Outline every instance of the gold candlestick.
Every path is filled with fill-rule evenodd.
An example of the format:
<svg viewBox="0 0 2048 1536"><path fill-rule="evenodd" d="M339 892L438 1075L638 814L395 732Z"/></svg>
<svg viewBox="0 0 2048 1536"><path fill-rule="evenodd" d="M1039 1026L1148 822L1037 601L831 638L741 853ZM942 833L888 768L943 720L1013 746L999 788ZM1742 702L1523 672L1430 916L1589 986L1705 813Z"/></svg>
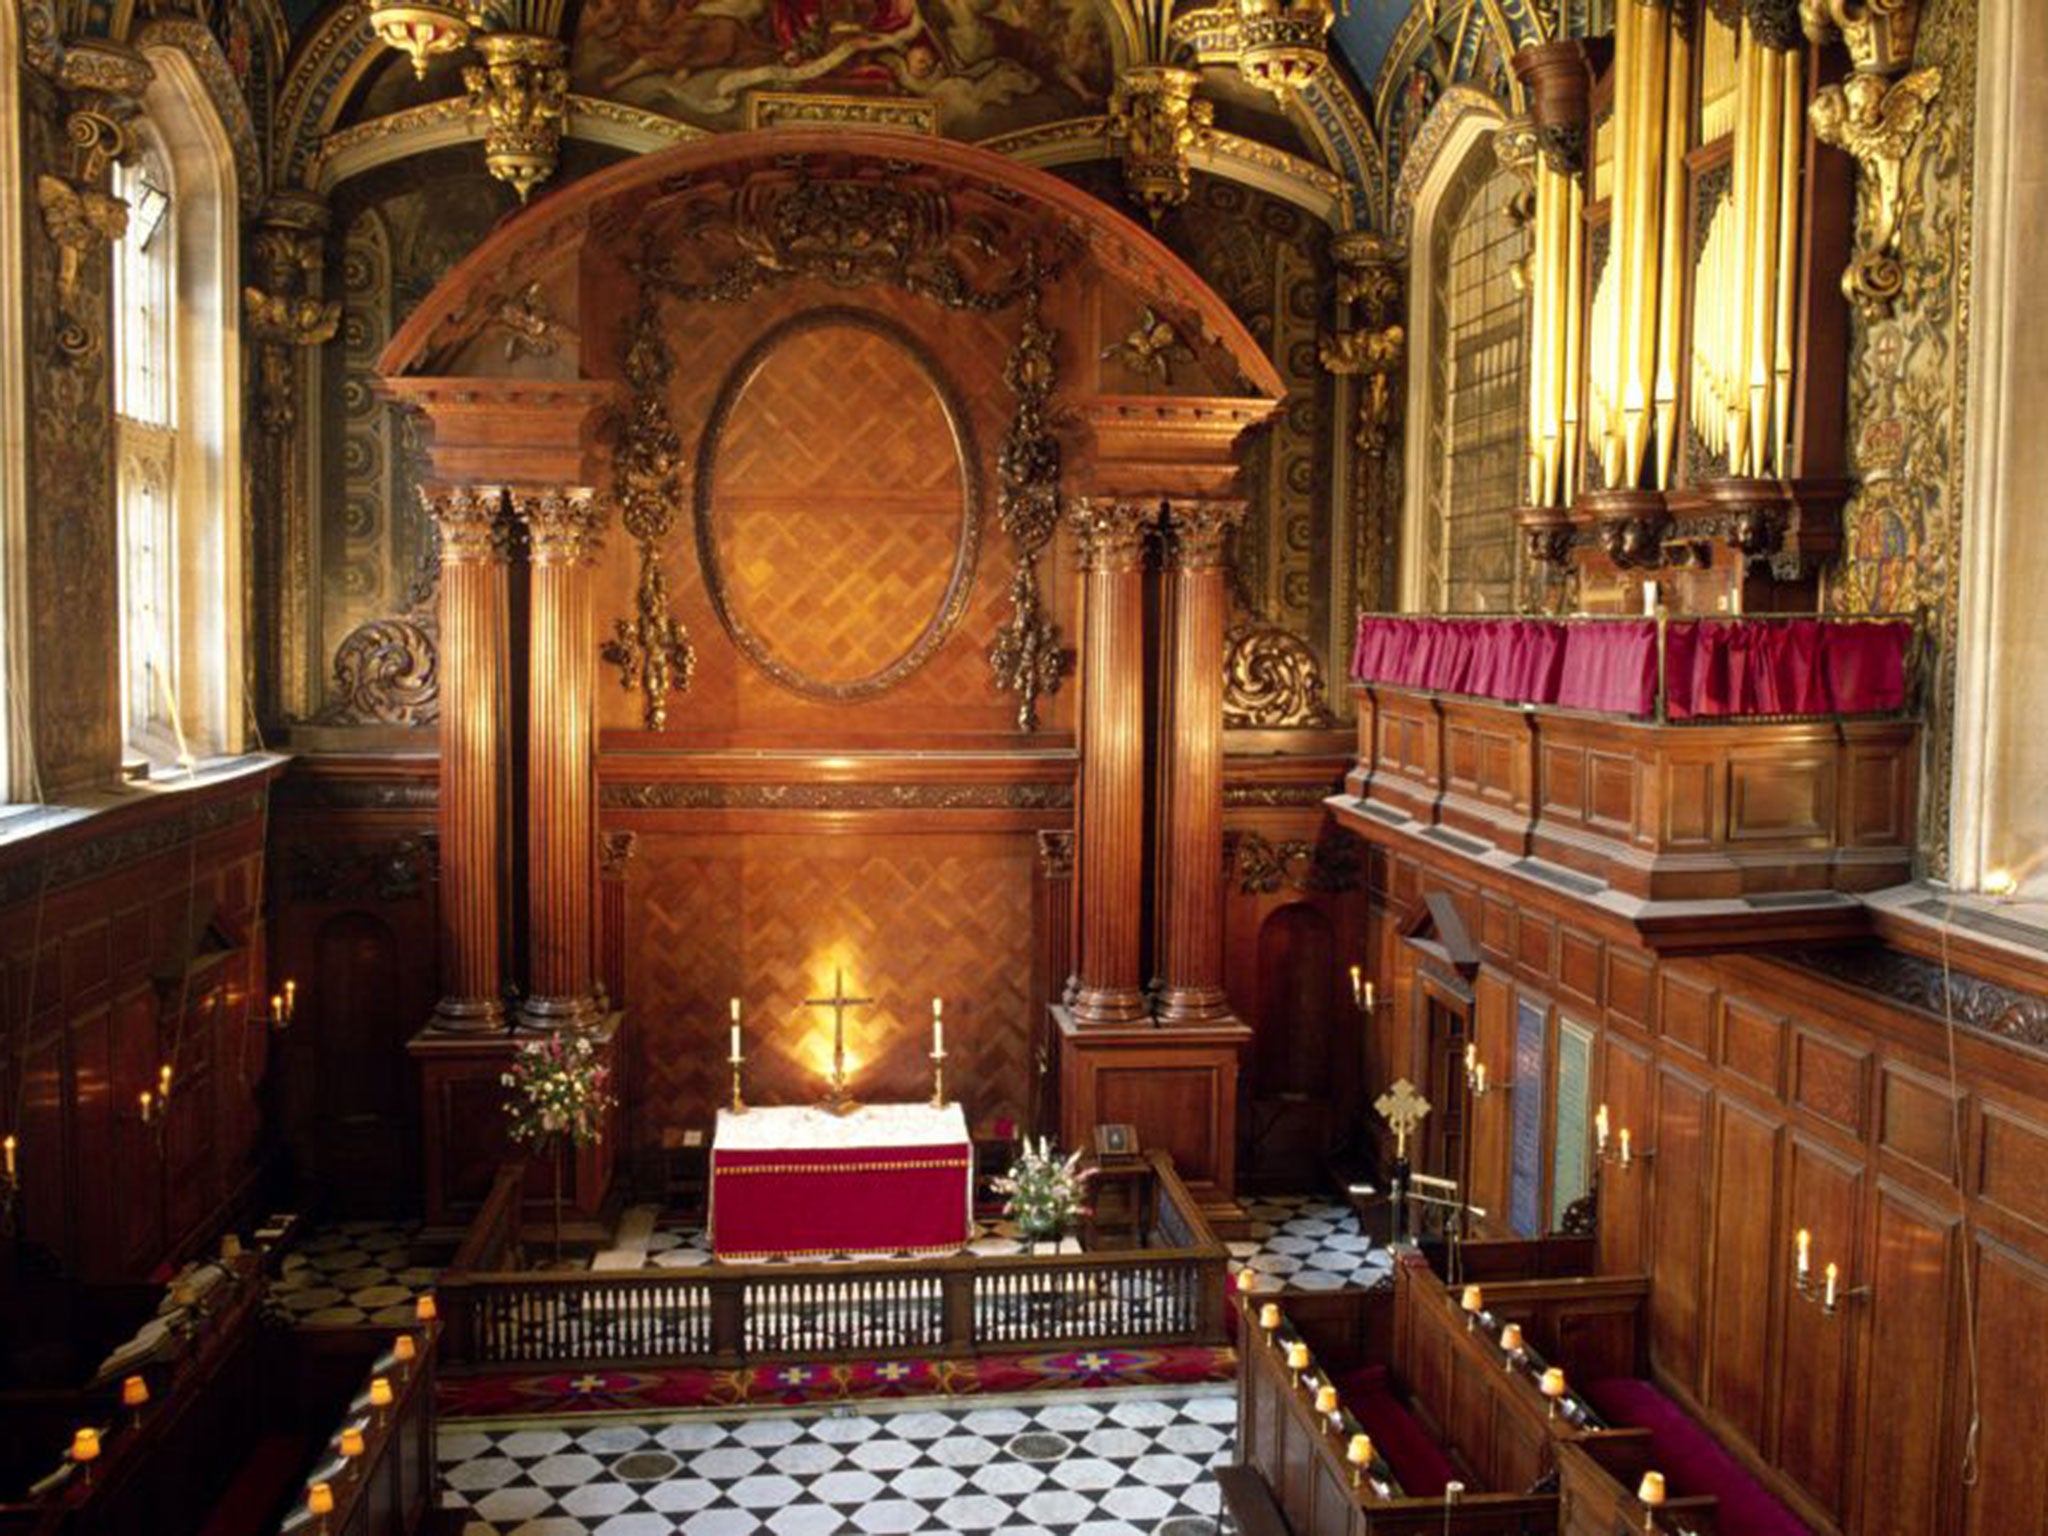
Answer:
<svg viewBox="0 0 2048 1536"><path fill-rule="evenodd" d="M943 1065L947 1054L942 1050L934 1050L928 1054L932 1063L934 1083L933 1094L931 1103L934 1108L942 1108L944 1104L944 1088Z"/></svg>
<svg viewBox="0 0 2048 1536"><path fill-rule="evenodd" d="M729 1059L732 1080L731 1097L731 1109L734 1114L746 1113L746 1107L742 1093L742 1070L745 1057L736 1051Z"/></svg>

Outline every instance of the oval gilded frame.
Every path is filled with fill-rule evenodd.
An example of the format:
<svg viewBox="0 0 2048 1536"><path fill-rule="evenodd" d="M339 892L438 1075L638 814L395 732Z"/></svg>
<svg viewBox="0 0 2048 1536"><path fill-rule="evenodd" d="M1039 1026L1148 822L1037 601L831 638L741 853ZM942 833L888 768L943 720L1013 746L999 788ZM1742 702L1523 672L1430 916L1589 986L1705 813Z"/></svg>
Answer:
<svg viewBox="0 0 2048 1536"><path fill-rule="evenodd" d="M713 609L732 642L753 665L778 684L803 697L830 702L865 700L889 691L930 660L957 625L972 589L982 530L983 476L970 418L958 390L932 351L905 325L881 313L849 306L825 306L800 312L773 325L750 345L722 382L700 437L692 503L698 558ZM961 524L946 590L922 630L900 656L863 677L835 683L808 676L778 657L766 641L733 611L719 554L714 522L717 452L731 415L753 379L781 346L799 335L830 328L854 328L886 340L901 350L924 377L945 416L961 474Z"/></svg>

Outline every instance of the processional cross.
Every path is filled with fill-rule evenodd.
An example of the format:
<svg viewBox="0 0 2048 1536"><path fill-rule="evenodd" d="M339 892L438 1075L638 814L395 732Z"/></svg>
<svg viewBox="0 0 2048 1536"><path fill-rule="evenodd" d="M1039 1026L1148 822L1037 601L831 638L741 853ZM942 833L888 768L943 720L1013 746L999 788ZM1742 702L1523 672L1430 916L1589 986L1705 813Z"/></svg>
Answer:
<svg viewBox="0 0 2048 1536"><path fill-rule="evenodd" d="M870 997L849 997L844 993L843 968L835 967L835 983L833 996L805 999L804 1007L831 1008L833 1012L833 1059L825 1105L834 1115L843 1115L857 1108L858 1104L847 1095L844 1050L844 1013L847 1008L857 1006L872 1006L877 1000Z"/></svg>
<svg viewBox="0 0 2048 1536"><path fill-rule="evenodd" d="M1431 1109L1431 1105L1406 1078L1395 1083L1375 1101L1375 1108L1396 1134L1397 1142L1397 1158L1405 1159L1407 1139Z"/></svg>

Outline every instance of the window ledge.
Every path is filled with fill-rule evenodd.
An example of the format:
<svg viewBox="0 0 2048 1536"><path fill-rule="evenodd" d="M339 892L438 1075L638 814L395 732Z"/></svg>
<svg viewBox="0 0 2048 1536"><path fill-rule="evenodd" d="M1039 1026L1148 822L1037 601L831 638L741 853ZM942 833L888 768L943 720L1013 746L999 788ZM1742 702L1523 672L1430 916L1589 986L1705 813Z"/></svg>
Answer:
<svg viewBox="0 0 2048 1536"><path fill-rule="evenodd" d="M127 782L115 788L83 792L59 802L39 804L19 803L0 805L0 854L14 853L43 836L98 820L146 801L206 791L241 781L256 781L274 775L290 758L266 751L203 759L190 770L174 767L153 770L146 779Z"/></svg>

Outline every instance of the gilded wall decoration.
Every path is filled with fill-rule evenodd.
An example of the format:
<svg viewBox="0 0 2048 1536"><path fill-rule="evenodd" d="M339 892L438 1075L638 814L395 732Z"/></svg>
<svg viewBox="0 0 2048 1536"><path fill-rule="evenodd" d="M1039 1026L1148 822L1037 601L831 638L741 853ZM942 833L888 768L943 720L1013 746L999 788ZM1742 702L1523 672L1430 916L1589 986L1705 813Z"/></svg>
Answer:
<svg viewBox="0 0 2048 1536"><path fill-rule="evenodd" d="M628 334L622 374L632 392L615 457L614 497L620 507L623 527L636 544L639 570L634 615L614 619L612 637L602 646L602 657L619 670L621 687L641 694L643 726L652 732L666 728L669 695L688 691L697 659L685 627L672 611L661 546L673 529L674 509L684 501L684 453L668 413L668 390L673 367L661 330L660 306L645 289Z"/></svg>
<svg viewBox="0 0 2048 1536"><path fill-rule="evenodd" d="M858 0L828 8L799 0L709 10L648 7L629 0L592 0L581 8L569 65L576 91L649 108L709 128L741 128L749 91L919 98L936 106L940 133L974 140L1038 123L1102 110L1114 65L1110 39L1093 0L1007 0L998 6L941 6L921 0Z"/></svg>
<svg viewBox="0 0 2048 1536"><path fill-rule="evenodd" d="M1018 696L1017 726L1025 733L1037 729L1039 697L1055 692L1072 662L1044 605L1037 564L1059 523L1061 450L1048 422L1048 407L1057 378L1053 333L1041 321L1039 286L1035 282L1024 291L1018 338L1005 363L1004 378L1017 403L997 457L998 518L1013 545L1014 563L1010 587L1011 615L988 647L994 686ZM1035 268L1035 252L1028 252L1027 263Z"/></svg>
<svg viewBox="0 0 2048 1536"><path fill-rule="evenodd" d="M1243 620L1230 628L1225 637L1224 724L1229 729L1324 729L1336 724L1327 704L1327 689L1318 652L1295 634L1278 626Z"/></svg>
<svg viewBox="0 0 2048 1536"><path fill-rule="evenodd" d="M1941 70L1942 90L1932 103L1917 164L1901 188L1902 212L1898 236L1899 286L1890 313L1851 325L1849 468L1859 487L1844 511L1844 553L1838 579L1829 585L1831 606L1851 613L1907 613L1919 617L1923 633L1920 702L1927 724L1920 839L1930 876L1941 877L1948 868L1958 553L1962 519L1969 341L1977 0L1934 0L1923 12L1913 63ZM1864 184L1859 200L1878 190Z"/></svg>
<svg viewBox="0 0 2048 1536"><path fill-rule="evenodd" d="M1102 360L1117 362L1124 370L1142 379L1171 386L1173 366L1194 361L1195 353L1182 339L1176 327L1148 304L1141 307L1139 317L1127 333L1103 348L1100 354Z"/></svg>

